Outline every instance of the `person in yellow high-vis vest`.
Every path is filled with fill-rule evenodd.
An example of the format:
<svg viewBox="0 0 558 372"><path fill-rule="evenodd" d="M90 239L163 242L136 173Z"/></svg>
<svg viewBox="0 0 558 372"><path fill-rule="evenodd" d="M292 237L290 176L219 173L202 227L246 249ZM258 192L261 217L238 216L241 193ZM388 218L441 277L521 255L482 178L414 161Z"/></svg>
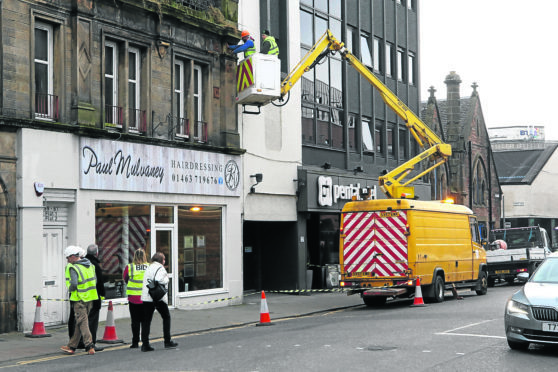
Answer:
<svg viewBox="0 0 558 372"><path fill-rule="evenodd" d="M257 52L255 47L254 40L250 35L250 34L247 30L243 30L241 34L241 38L244 43L237 45L229 45L229 50L230 48L235 55L241 52L244 52L244 58L247 58Z"/></svg>
<svg viewBox="0 0 558 372"><path fill-rule="evenodd" d="M268 30L264 30L261 35L262 41L262 47L261 45L260 53L264 54L275 55L279 56L279 48L274 37L270 35L270 31Z"/></svg>
<svg viewBox="0 0 558 372"><path fill-rule="evenodd" d="M128 297L129 309L131 321L132 337L132 343L130 348L139 348L140 333L143 310L142 301L141 299L143 280L144 275L149 265L146 254L144 249L135 250L133 262L127 265L123 274L123 279L127 285L126 293Z"/></svg>
<svg viewBox="0 0 558 372"><path fill-rule="evenodd" d="M66 285L70 294L70 301L72 302L76 321L75 329L72 337L67 345L60 347L64 352L70 354L74 354L80 339L82 336L85 347L87 353L91 355L95 354L94 345L88 323L88 315L93 305L93 301L98 299L96 284L95 268L87 258L81 258L80 255L84 250L77 246L68 246L65 250L65 256L68 262L65 273L66 279Z"/></svg>

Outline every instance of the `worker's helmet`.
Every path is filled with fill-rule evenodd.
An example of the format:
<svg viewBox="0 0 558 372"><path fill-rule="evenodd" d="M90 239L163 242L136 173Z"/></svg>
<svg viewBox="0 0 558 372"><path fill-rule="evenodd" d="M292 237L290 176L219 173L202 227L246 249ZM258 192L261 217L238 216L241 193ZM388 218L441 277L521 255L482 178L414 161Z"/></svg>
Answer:
<svg viewBox="0 0 558 372"><path fill-rule="evenodd" d="M503 250L507 249L507 243L503 240L496 240L492 243L496 246L496 249L503 249Z"/></svg>
<svg viewBox="0 0 558 372"><path fill-rule="evenodd" d="M243 38L251 35L249 33L247 30L243 30L241 33L241 37Z"/></svg>

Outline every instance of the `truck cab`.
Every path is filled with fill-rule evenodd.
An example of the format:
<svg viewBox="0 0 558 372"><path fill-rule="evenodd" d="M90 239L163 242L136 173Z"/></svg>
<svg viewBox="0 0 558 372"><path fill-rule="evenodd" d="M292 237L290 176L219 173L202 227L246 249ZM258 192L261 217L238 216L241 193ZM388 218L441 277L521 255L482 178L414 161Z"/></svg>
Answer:
<svg viewBox="0 0 558 372"><path fill-rule="evenodd" d="M526 227L521 227L501 229L495 229L490 231L490 243L487 248L488 280L489 286L493 286L498 281L504 280L509 284L513 284L517 275L522 272L526 272L530 275L535 271L538 266L551 251L550 246L550 240L547 232L544 228L537 226L530 226Z"/></svg>

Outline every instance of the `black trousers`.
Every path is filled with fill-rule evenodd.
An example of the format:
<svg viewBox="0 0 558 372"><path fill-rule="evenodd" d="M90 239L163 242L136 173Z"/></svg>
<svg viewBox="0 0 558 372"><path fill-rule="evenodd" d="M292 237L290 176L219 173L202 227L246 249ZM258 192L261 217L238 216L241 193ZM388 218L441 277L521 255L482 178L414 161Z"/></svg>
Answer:
<svg viewBox="0 0 558 372"><path fill-rule="evenodd" d="M149 341L150 327L153 315L156 308L161 316L163 321L163 325L164 341L167 342L171 341L171 336L170 331L171 323L170 312L167 304L163 301L156 302L143 302L143 316L141 324L141 337L143 345L149 345Z"/></svg>
<svg viewBox="0 0 558 372"><path fill-rule="evenodd" d="M97 340L97 332L99 320L99 315L102 301L99 299L93 301L92 307L88 315L88 321L90 332L92 336L93 343L95 344ZM68 321L68 330L69 338L71 338L74 332L76 323L73 303L74 302L70 301L70 313ZM80 340L80 347L83 342L84 341Z"/></svg>
<svg viewBox="0 0 558 372"><path fill-rule="evenodd" d="M143 315L143 304L136 304L129 302L129 310L131 319L132 339L132 344L138 344L140 340L140 332Z"/></svg>

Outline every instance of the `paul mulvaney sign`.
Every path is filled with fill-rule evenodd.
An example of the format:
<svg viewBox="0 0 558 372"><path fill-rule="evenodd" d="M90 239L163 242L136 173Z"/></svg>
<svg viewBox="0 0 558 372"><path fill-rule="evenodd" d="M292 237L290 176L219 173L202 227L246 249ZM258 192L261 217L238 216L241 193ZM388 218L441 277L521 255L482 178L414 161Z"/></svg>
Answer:
<svg viewBox="0 0 558 372"><path fill-rule="evenodd" d="M240 196L240 157L232 155L183 149L88 138L80 138L80 188L88 189L172 193L207 195Z"/></svg>

